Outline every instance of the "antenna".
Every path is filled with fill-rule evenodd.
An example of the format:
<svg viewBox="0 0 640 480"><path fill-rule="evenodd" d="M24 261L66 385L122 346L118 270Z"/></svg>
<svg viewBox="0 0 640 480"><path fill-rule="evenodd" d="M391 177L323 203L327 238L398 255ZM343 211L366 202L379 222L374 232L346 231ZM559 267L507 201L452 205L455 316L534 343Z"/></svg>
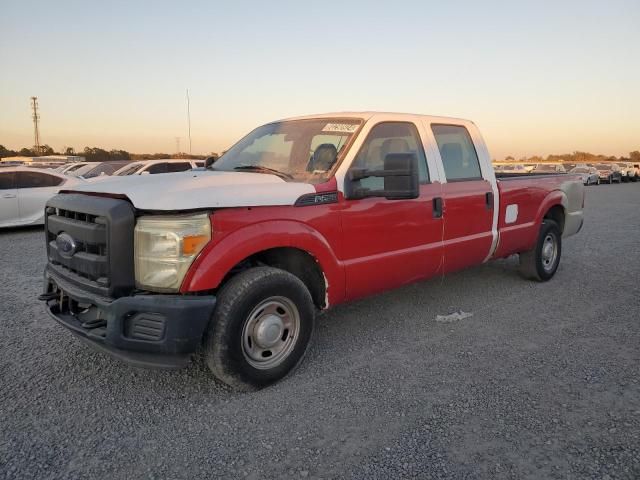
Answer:
<svg viewBox="0 0 640 480"><path fill-rule="evenodd" d="M180 138L182 138L177 136L175 137L176 147L176 153L180 154Z"/></svg>
<svg viewBox="0 0 640 480"><path fill-rule="evenodd" d="M34 148L36 155L40 155L41 151L40 147L39 126L39 119L40 117L38 113L38 107L37 96L32 96L31 99L32 112L32 117L34 125Z"/></svg>
<svg viewBox="0 0 640 480"><path fill-rule="evenodd" d="M189 153L191 156L192 152L191 129L190 116L190 106L189 91L190 90L186 89L187 110L188 129L189 145Z"/></svg>

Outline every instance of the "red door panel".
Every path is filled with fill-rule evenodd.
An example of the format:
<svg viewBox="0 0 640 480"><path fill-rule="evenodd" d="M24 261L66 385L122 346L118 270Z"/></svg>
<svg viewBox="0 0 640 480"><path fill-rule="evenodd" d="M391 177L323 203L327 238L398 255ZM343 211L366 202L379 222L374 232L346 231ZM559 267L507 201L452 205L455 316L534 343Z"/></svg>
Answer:
<svg viewBox="0 0 640 480"><path fill-rule="evenodd" d="M493 240L492 230L493 214L493 209L487 208L486 194L493 191L491 184L485 180L473 180L447 183L442 185L444 205L444 273L451 272L482 263L490 251Z"/></svg>
<svg viewBox="0 0 640 480"><path fill-rule="evenodd" d="M346 296L348 300L379 292L418 280L430 277L438 273L442 263L442 219L433 218L433 198L440 196L441 187L440 183L421 185L421 194L419 198L408 200L389 200L382 198L370 198L358 200L346 200L342 216L342 225L344 237L343 248L343 258L346 280Z"/></svg>

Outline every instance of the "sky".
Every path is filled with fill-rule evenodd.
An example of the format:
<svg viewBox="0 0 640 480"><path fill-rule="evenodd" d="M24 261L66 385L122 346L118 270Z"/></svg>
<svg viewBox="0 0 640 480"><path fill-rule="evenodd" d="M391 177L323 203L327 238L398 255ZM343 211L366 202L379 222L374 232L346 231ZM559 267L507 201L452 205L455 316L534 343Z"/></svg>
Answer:
<svg viewBox="0 0 640 480"><path fill-rule="evenodd" d="M619 156L640 148L640 1L430 1L242 1L60 1L0 0L0 144L13 149L34 144L29 97L38 96L41 119L41 141L57 150L70 145L79 150L89 146L145 153L176 151L176 137L180 137L180 150L188 152L186 88L190 96L192 153L221 152L258 125L281 118L322 112L374 110L417 113L468 118L479 126L494 158L585 151Z"/></svg>

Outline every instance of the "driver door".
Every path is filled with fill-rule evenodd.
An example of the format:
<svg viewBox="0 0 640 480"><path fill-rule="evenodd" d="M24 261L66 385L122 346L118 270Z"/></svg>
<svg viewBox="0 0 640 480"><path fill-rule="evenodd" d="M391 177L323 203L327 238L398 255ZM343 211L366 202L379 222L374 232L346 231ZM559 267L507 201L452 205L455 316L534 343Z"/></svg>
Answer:
<svg viewBox="0 0 640 480"><path fill-rule="evenodd" d="M420 193L417 199L390 199L379 197L345 200L341 216L344 239L342 253L345 268L346 284L346 298L350 300L372 294L435 275L439 271L442 261L442 218L434 208L434 199L441 196L441 183L430 183L428 168L422 142L416 125L410 122L382 122L372 128L351 167L372 170L383 169L385 155L399 153L414 153L418 158L420 177ZM383 188L384 178L370 177L358 181L358 187L379 190Z"/></svg>

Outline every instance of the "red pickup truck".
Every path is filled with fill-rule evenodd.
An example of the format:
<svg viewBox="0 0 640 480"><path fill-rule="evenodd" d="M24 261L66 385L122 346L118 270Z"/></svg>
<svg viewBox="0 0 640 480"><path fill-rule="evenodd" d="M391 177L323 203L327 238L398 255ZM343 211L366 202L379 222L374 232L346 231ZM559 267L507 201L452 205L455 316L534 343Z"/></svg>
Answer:
<svg viewBox="0 0 640 480"><path fill-rule="evenodd" d="M367 112L314 115L270 123L252 131L215 162L210 159L205 168L178 173L117 178L64 191L49 201L45 211L48 259L42 298L51 317L94 346L138 366L182 367L199 355L217 378L237 388L259 388L282 378L302 360L313 333L315 313L337 304L518 253L524 276L540 281L550 280L559 266L562 238L579 232L583 221L584 189L579 177L571 175L519 175L513 178L496 178L487 149L476 126L468 120L417 115Z"/></svg>

